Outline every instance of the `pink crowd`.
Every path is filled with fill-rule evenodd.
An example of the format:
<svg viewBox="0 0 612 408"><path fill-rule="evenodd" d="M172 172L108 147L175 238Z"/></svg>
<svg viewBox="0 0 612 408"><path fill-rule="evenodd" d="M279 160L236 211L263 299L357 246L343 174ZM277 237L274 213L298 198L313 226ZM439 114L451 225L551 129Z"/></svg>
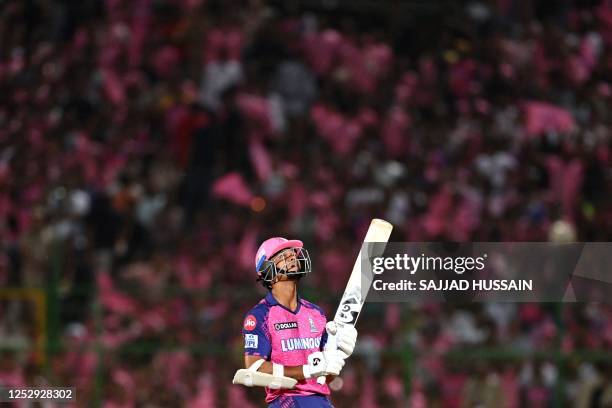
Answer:
<svg viewBox="0 0 612 408"><path fill-rule="evenodd" d="M371 217L382 217L395 224L394 241L545 241L557 239L556 225L576 241L610 241L612 228L612 119L612 4L609 0L525 1L504 0L458 1L447 11L442 0L430 10L393 9L392 2L379 1L371 15L341 1L331 8L259 0L7 1L0 5L0 288L52 288L53 314L48 334L58 344L47 349L44 366L32 350L35 310L26 302L0 298L0 385L29 386L49 384L78 387L76 406L129 407L263 407L263 392L231 385L232 373L243 364L240 329L244 313L265 294L255 281L254 254L262 239L279 235L303 240L313 259L313 273L305 279L303 296L320 304L331 316ZM603 352L612 346L612 309L603 304L536 304L424 305L372 304L360 320L357 350L333 388L336 407L597 406L606 402L612 374ZM424 15L409 19L406 10Z"/></svg>

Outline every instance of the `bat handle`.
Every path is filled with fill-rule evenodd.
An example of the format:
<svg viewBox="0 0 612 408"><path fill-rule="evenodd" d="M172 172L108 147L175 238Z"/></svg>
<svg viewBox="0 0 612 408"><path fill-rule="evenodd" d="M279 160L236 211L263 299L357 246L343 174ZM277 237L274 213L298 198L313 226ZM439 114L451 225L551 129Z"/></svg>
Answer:
<svg viewBox="0 0 612 408"><path fill-rule="evenodd" d="M337 349L337 338L336 331L333 332L333 335L328 329L327 331L328 337L325 345L324 348L325 351L332 351ZM317 383L321 385L325 384L326 380L326 376L319 376L317 379Z"/></svg>

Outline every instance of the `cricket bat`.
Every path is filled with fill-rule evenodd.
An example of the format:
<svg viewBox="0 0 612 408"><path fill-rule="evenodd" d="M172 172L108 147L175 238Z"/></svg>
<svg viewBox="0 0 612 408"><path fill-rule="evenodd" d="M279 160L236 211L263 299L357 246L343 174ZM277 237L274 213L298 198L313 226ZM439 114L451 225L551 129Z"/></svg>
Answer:
<svg viewBox="0 0 612 408"><path fill-rule="evenodd" d="M369 287L362 291L362 255L363 245L360 251L354 265L346 287L333 320L337 326L348 325L355 325L364 303ZM365 236L364 243L382 242L385 243L389 240L393 227L389 222L379 219L373 219ZM327 351L337 349L335 330L333 333L327 330L328 338L324 348ZM318 384L325 384L325 376L322 376L317 379Z"/></svg>

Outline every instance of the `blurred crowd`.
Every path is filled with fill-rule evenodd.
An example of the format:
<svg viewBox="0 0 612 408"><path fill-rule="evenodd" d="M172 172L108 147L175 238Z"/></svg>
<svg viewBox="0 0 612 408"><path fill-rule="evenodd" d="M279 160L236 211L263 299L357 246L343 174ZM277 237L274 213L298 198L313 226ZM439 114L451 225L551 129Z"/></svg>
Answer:
<svg viewBox="0 0 612 408"><path fill-rule="evenodd" d="M0 302L0 383L21 386L47 383L77 387L81 407L97 399L105 407L169 407L262 406L263 392L230 385L231 375L242 363L242 316L264 293L255 281L254 256L259 241L273 235L301 238L313 256L314 273L307 278L305 294L331 314L370 219L377 215L395 224L395 241L610 241L612 233L612 136L612 3L608 0L487 0L435 2L421 10L418 2L366 2L364 12L346 2L319 3L203 0L7 0L0 3L0 287L45 288L59 304L49 313L48 335L60 340L47 350L44 370L30 354L35 314L26 300ZM549 406L569 401L577 407L603 406L612 401L612 372L604 362L563 357L582 350L606 350L612 346L612 310L603 305L490 304L471 307L427 304L410 307L374 304L359 323L360 338L356 354L333 387L336 407L396 407Z"/></svg>

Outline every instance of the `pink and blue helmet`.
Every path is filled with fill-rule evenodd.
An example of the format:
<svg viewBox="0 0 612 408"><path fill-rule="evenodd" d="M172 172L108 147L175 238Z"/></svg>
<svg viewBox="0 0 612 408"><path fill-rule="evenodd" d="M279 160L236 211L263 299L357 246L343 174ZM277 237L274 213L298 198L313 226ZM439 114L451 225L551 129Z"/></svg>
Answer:
<svg viewBox="0 0 612 408"><path fill-rule="evenodd" d="M257 251L255 259L255 265L259 280L263 281L265 286L269 288L271 283L279 272L288 276L300 276L311 272L311 261L307 250L303 246L303 242L299 240L290 240L280 237L274 237L264 241L260 246ZM270 261L274 256L287 249L294 249L299 266L298 271L292 272L281 270L276 267L275 263Z"/></svg>

